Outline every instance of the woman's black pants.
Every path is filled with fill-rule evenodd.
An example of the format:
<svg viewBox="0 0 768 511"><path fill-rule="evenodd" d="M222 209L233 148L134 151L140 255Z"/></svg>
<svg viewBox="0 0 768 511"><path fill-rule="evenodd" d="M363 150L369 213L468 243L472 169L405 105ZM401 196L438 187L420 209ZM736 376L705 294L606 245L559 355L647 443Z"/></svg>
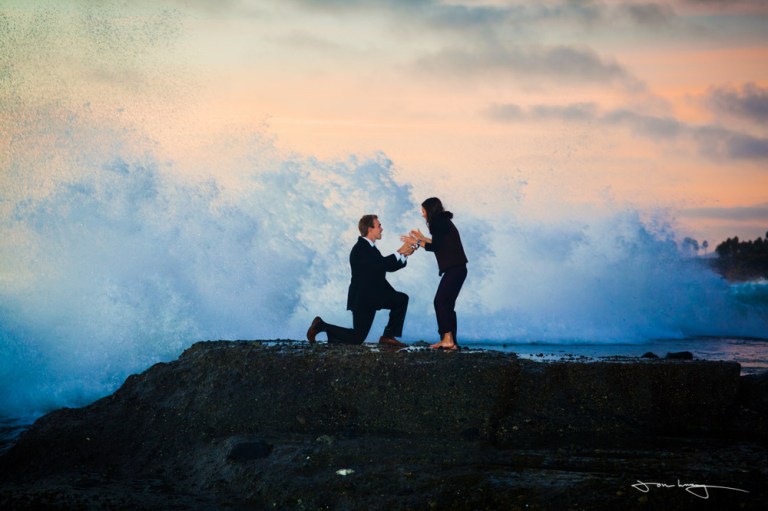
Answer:
<svg viewBox="0 0 768 511"><path fill-rule="evenodd" d="M438 327L438 331L441 337L445 334L449 332L453 333L454 340L457 340L457 317L455 311L455 307L456 301L467 275L467 269L466 265L452 267L445 270L443 274L434 299L434 305Z"/></svg>

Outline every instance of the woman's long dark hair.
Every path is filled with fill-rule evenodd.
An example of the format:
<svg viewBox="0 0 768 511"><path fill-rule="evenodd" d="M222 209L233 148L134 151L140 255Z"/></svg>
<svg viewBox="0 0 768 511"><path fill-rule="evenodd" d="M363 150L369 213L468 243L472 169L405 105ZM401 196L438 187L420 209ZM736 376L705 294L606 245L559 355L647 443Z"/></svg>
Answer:
<svg viewBox="0 0 768 511"><path fill-rule="evenodd" d="M428 225L431 225L434 218L441 213L445 212L444 208L440 199L435 197L432 197L425 200L421 205L424 209L426 213L426 220ZM446 212L449 219L453 216L450 212Z"/></svg>

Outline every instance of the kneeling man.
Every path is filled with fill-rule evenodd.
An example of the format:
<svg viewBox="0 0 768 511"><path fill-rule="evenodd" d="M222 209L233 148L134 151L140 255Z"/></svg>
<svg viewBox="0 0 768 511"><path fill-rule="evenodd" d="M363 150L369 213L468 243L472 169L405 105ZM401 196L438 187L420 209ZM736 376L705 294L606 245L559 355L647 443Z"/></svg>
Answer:
<svg viewBox="0 0 768 511"><path fill-rule="evenodd" d="M360 220L358 226L361 235L352 249L349 257L352 275L348 293L347 309L353 312L353 325L351 329L326 323L319 316L314 318L307 332L307 338L310 343L315 343L317 333L323 332L327 333L329 343L360 344L364 342L371 328L376 312L381 309L390 309L389 320L378 343L400 347L407 346L395 338L401 336L409 299L405 293L396 291L386 279L386 273L396 271L406 266L408 256L413 253L414 247L406 241L395 253L383 257L374 243L381 238L383 228L376 215L365 215Z"/></svg>

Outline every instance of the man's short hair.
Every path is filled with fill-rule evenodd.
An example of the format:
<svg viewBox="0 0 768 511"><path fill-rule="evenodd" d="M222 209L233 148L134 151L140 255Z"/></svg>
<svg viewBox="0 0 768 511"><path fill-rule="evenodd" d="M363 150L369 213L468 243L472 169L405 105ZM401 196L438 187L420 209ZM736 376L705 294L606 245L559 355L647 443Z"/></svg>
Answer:
<svg viewBox="0 0 768 511"><path fill-rule="evenodd" d="M361 217L361 218L358 224L358 228L360 232L361 236L366 237L368 233L368 228L374 228L374 221L379 217L373 214L369 214Z"/></svg>

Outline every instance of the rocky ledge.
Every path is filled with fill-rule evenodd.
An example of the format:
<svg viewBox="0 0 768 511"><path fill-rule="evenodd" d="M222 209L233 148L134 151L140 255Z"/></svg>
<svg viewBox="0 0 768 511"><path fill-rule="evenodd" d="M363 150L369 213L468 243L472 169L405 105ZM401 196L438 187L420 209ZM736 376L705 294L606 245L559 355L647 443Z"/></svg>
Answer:
<svg viewBox="0 0 768 511"><path fill-rule="evenodd" d="M485 351L436 352L424 349L382 351L367 345L356 347L269 341L197 342L175 362L157 364L141 374L130 376L117 392L84 408L58 410L39 419L0 460L0 509L451 509L762 509L768 494L768 376L741 376L737 363L672 360L616 359L588 362L532 362L508 353Z"/></svg>

